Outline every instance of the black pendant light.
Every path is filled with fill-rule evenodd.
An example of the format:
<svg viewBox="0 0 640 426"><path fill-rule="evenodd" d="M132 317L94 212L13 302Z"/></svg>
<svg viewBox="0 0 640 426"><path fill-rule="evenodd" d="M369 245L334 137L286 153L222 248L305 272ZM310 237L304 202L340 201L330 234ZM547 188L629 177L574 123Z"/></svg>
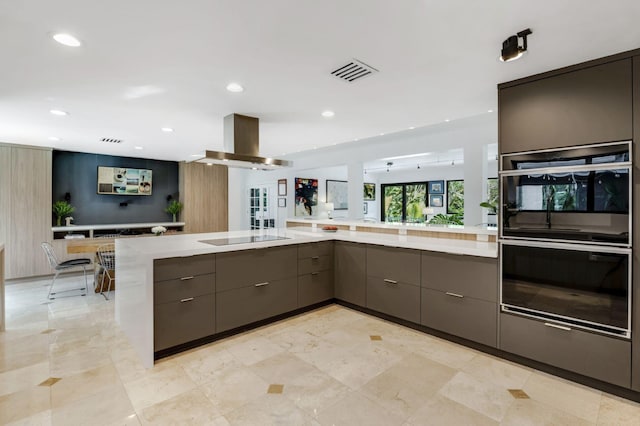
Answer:
<svg viewBox="0 0 640 426"><path fill-rule="evenodd" d="M527 28L508 38L503 42L502 47L500 59L501 61L506 62L512 61L520 58L527 49L527 36L533 33L531 30ZM522 46L519 45L519 38L522 38L523 42Z"/></svg>

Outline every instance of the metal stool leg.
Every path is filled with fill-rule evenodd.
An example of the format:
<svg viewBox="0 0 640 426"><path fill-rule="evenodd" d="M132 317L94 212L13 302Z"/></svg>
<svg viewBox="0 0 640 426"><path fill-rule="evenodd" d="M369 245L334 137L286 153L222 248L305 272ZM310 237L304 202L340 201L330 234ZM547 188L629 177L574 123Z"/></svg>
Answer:
<svg viewBox="0 0 640 426"><path fill-rule="evenodd" d="M49 290L47 298L50 300L56 299L55 298L50 296L53 294L54 295L57 293L52 293L53 286L57 277L58 277L59 271L56 270L55 274L49 287Z"/></svg>

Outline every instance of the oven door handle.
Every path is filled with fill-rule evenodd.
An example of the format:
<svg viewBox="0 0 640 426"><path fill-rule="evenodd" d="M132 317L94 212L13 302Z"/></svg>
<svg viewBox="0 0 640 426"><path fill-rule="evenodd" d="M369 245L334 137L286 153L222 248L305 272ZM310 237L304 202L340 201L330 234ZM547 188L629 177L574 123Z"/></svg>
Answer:
<svg viewBox="0 0 640 426"><path fill-rule="evenodd" d="M551 323L545 322L544 325L548 327L554 328L566 331L571 331L573 330L569 327Z"/></svg>

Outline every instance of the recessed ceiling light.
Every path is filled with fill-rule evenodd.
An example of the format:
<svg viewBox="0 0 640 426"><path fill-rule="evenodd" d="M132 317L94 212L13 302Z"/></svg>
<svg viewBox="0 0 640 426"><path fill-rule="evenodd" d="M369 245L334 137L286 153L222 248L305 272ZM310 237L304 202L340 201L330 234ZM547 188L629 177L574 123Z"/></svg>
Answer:
<svg viewBox="0 0 640 426"><path fill-rule="evenodd" d="M162 126L161 131L169 133L174 132L174 129L169 127L163 127Z"/></svg>
<svg viewBox="0 0 640 426"><path fill-rule="evenodd" d="M382 136L386 134L385 133L381 133L378 135Z"/></svg>
<svg viewBox="0 0 640 426"><path fill-rule="evenodd" d="M359 139L360 138L355 138L354 141L358 141Z"/></svg>
<svg viewBox="0 0 640 426"><path fill-rule="evenodd" d="M59 116L65 116L69 115L68 112L63 111L61 110L53 109L49 111L51 114Z"/></svg>
<svg viewBox="0 0 640 426"><path fill-rule="evenodd" d="M250 168L253 170L259 170L255 167Z"/></svg>
<svg viewBox="0 0 640 426"><path fill-rule="evenodd" d="M71 47L77 47L81 46L81 42L75 37L69 34L63 33L58 33L53 35L53 39L57 42L66 46Z"/></svg>
<svg viewBox="0 0 640 426"><path fill-rule="evenodd" d="M446 119L443 121L447 122L450 122L450 119Z"/></svg>
<svg viewBox="0 0 640 426"><path fill-rule="evenodd" d="M141 146L135 146L134 149L139 150L143 150L143 147Z"/></svg>
<svg viewBox="0 0 640 426"><path fill-rule="evenodd" d="M211 166L214 164L212 163L206 163L207 166Z"/></svg>
<svg viewBox="0 0 640 426"><path fill-rule="evenodd" d="M408 128L410 129L408 130L411 130L416 129L414 128L416 127L412 126Z"/></svg>
<svg viewBox="0 0 640 426"><path fill-rule="evenodd" d="M204 155L200 154L191 154L192 157L201 157Z"/></svg>
<svg viewBox="0 0 640 426"><path fill-rule="evenodd" d="M227 84L226 88L228 91L236 93L243 92L244 90L243 86L237 83L232 83L234 82Z"/></svg>
<svg viewBox="0 0 640 426"><path fill-rule="evenodd" d="M491 113L493 112L493 109L490 109L486 112Z"/></svg>
<svg viewBox="0 0 640 426"><path fill-rule="evenodd" d="M336 114L332 111L328 110L324 111L323 111L321 115L326 118L330 118L334 116Z"/></svg>
<svg viewBox="0 0 640 426"><path fill-rule="evenodd" d="M61 139L61 138L53 136L48 137L49 140L54 141L60 141Z"/></svg>

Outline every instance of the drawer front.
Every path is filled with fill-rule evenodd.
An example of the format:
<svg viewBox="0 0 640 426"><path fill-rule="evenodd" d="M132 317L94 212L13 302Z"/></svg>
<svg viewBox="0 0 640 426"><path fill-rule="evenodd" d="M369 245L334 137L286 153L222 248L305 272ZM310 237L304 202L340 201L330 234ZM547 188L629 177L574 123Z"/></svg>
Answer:
<svg viewBox="0 0 640 426"><path fill-rule="evenodd" d="M421 324L434 329L493 347L497 347L497 304L467 297L460 298L438 291L422 288Z"/></svg>
<svg viewBox="0 0 640 426"><path fill-rule="evenodd" d="M362 244L343 242L335 242L335 298L364 307L366 306L366 245Z"/></svg>
<svg viewBox="0 0 640 426"><path fill-rule="evenodd" d="M215 293L196 297L190 301L182 302L178 301L161 304L154 307L154 350L157 351L215 334Z"/></svg>
<svg viewBox="0 0 640 426"><path fill-rule="evenodd" d="M497 303L498 293L498 264L497 259L430 252L422 252L422 286L428 288L445 292L450 292L490 302Z"/></svg>
<svg viewBox="0 0 640 426"><path fill-rule="evenodd" d="M178 278L214 273L216 269L215 254L209 254L207 255L200 255L184 257L179 257L164 259L158 259L154 260L154 281L159 281L170 280Z"/></svg>
<svg viewBox="0 0 640 426"><path fill-rule="evenodd" d="M333 276L333 271L324 271L316 272L298 276L298 307L302 307L332 299L334 297Z"/></svg>
<svg viewBox="0 0 640 426"><path fill-rule="evenodd" d="M552 327L546 326L545 322L503 313L500 319L500 349L538 361L621 386L629 388L631 383L631 342L625 340L587 332L573 328L569 331Z"/></svg>
<svg viewBox="0 0 640 426"><path fill-rule="evenodd" d="M274 247L217 254L217 291L223 291L232 289L252 286L258 283L280 280L297 276L297 246L287 246L285 247Z"/></svg>
<svg viewBox="0 0 640 426"><path fill-rule="evenodd" d="M302 259L317 256L328 256L333 254L333 241L323 241L321 242L314 242L310 243L302 244L298 246L298 257Z"/></svg>
<svg viewBox="0 0 640 426"><path fill-rule="evenodd" d="M372 246L368 246L366 264L367 272L367 276L372 276L390 279L403 282L407 284L420 285L420 252L416 250L393 248Z"/></svg>
<svg viewBox="0 0 640 426"><path fill-rule="evenodd" d="M252 286L216 293L216 316L217 332L225 331L280 314L297 309L297 277L277 281L273 281L266 285L256 287Z"/></svg>
<svg viewBox="0 0 640 426"><path fill-rule="evenodd" d="M333 270L333 256L329 255L324 255L320 256L316 256L308 258L298 259L298 275L302 275L320 271Z"/></svg>
<svg viewBox="0 0 640 426"><path fill-rule="evenodd" d="M368 276L367 279L366 299L368 308L416 323L420 323L420 287L402 282L390 283L381 278Z"/></svg>
<svg viewBox="0 0 640 426"><path fill-rule="evenodd" d="M162 281L154 283L154 303L157 304L175 301L179 301L186 298L194 297L215 292L215 274L208 274L195 276L193 278L187 277L180 279L175 279L166 281Z"/></svg>

